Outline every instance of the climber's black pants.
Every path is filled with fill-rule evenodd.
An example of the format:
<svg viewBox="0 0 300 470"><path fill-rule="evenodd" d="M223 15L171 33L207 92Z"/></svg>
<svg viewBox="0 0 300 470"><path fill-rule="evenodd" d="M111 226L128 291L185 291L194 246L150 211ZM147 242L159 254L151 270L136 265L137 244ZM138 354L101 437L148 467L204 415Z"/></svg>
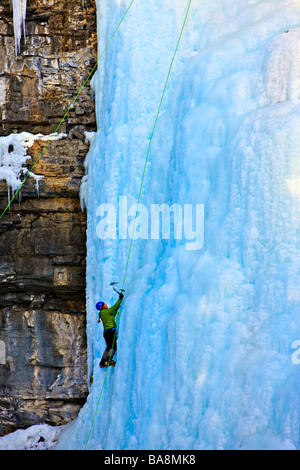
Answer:
<svg viewBox="0 0 300 470"><path fill-rule="evenodd" d="M111 354L111 359L113 359L113 357L117 349L117 334L115 337L116 331L115 329L111 329L109 330L105 330L104 333L104 340L105 338L107 348L105 350L101 360L101 364L105 364L104 363L109 360Z"/></svg>
<svg viewBox="0 0 300 470"><path fill-rule="evenodd" d="M107 347L106 351L108 351L108 352L113 348L114 351L118 350L117 349L117 334L115 337L116 332L116 330L114 329L109 329L111 330L106 330L104 333L104 338L106 342ZM115 341L114 339L115 338Z"/></svg>

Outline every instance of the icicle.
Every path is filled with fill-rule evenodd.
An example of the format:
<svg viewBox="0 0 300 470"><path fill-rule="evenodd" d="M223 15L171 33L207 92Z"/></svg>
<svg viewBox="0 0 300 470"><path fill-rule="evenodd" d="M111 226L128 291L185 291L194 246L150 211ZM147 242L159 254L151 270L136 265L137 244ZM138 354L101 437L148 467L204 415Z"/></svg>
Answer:
<svg viewBox="0 0 300 470"><path fill-rule="evenodd" d="M16 56L20 50L20 46L22 33L22 29L23 27L23 32L25 40L26 40L25 35L25 22L26 14L27 0L12 0L13 10L13 22L14 26L15 44L15 50Z"/></svg>

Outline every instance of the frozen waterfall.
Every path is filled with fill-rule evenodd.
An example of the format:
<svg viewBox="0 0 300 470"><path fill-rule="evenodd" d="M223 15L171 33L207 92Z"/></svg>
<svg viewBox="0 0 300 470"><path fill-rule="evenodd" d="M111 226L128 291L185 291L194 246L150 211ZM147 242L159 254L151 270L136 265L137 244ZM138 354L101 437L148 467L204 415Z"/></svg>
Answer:
<svg viewBox="0 0 300 470"><path fill-rule="evenodd" d="M300 340L300 197L300 2L291 0L193 0L189 17L175 62L154 137L141 201L148 210L152 204L204 205L204 247L188 252L185 239L157 239L138 237L134 241L127 279L125 303L121 310L116 368L109 371L88 448L111 449L300 449L300 367L293 359L295 341ZM137 201L148 142L166 77L188 3L182 0L137 0L108 49L94 80L96 98L98 130L87 159L87 175L82 192L88 213L87 270L87 326L89 357L89 374L94 376L89 397L78 418L62 432L58 448L83 449L91 427L105 374L98 366L105 345L94 306L99 299L111 304L116 298L109 286L110 282L123 279L130 237L99 237L99 205L108 204L117 209L125 196L130 205ZM129 3L124 0L97 0L99 51L103 50ZM128 223L133 221L132 213L128 213ZM118 233L122 230L116 217Z"/></svg>

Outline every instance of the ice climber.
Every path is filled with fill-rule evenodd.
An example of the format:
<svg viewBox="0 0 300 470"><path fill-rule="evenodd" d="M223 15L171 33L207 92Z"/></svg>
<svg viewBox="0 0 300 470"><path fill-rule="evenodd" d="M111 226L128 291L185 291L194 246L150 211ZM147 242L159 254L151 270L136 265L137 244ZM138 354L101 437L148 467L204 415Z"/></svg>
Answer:
<svg viewBox="0 0 300 470"><path fill-rule="evenodd" d="M106 342L106 349L103 354L100 364L100 368L108 367L108 365L115 366L116 362L112 360L115 353L117 349L117 337L116 330L117 326L116 322L115 317L121 305L122 301L124 297L123 293L119 293L119 300L110 308L103 302L98 302L96 305L97 310L99 310L99 316L98 323L103 322L104 330L104 338ZM111 359L109 364L109 358Z"/></svg>

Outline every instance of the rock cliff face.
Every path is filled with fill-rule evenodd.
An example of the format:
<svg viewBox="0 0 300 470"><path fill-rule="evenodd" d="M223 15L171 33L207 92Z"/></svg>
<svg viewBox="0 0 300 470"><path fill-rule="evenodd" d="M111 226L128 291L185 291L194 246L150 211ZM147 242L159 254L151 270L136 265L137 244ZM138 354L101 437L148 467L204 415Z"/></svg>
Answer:
<svg viewBox="0 0 300 470"><path fill-rule="evenodd" d="M21 191L0 221L0 436L15 429L43 422L51 424L64 424L76 416L87 396L86 343L85 330L85 301L86 215L80 210L79 187L84 171L83 162L89 147L83 132L96 130L94 100L88 83L58 132L66 133L64 138L50 143L33 171L45 177L39 182L39 195L34 180L28 177ZM12 8L9 0L2 0L0 8L0 137L22 132L47 135L53 133L96 62L97 51L95 2L90 0L72 0L27 0L26 31L26 44L22 39L20 53L16 58ZM45 141L37 139L27 154L31 156L26 165L29 170L44 149ZM0 213L6 208L8 191L6 181L0 181Z"/></svg>

